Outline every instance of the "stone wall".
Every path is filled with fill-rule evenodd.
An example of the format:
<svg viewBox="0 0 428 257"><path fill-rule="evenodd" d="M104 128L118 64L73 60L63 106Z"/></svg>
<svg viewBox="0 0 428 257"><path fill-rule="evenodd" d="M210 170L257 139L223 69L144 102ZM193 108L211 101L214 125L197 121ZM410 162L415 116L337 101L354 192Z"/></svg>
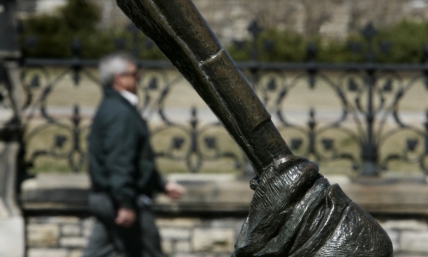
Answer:
<svg viewBox="0 0 428 257"><path fill-rule="evenodd" d="M186 186L188 193L180 201L172 201L163 196L158 196L154 207L157 214L157 222L161 233L163 250L170 257L227 257L232 253L234 243L246 216L252 194L248 186L249 178L226 175L203 175L192 174L169 177ZM23 186L22 203L26 217L26 241L28 257L80 257L88 239L94 220L88 213L86 207L86 198L89 184L86 175L64 175L60 176L44 175L25 182ZM394 244L394 257L417 257L428 256L428 204L426 197L428 190L426 178L408 179L387 178L379 181L373 180L353 180L343 176L328 176L330 182L340 184L345 193L373 215L387 232Z"/></svg>
<svg viewBox="0 0 428 257"><path fill-rule="evenodd" d="M27 218L26 231L27 253L28 257L77 257L82 255L82 250L85 246L93 223L93 219L89 217L84 218L73 216L43 216L41 217L31 217Z"/></svg>
<svg viewBox="0 0 428 257"><path fill-rule="evenodd" d="M231 254L236 237L244 218L217 217L219 218L181 217L168 218L166 217L158 217L157 222L162 238L162 248L166 255L171 257L210 256L227 257ZM62 216L40 216L27 218L27 237L28 257L78 257L82 256L83 250L87 243L94 220L90 217Z"/></svg>
<svg viewBox="0 0 428 257"><path fill-rule="evenodd" d="M399 257L428 256L428 220L425 216L425 218L411 219L413 218L397 219L388 219L380 222L381 226L386 230L391 239L393 243L394 249L394 256Z"/></svg>
<svg viewBox="0 0 428 257"><path fill-rule="evenodd" d="M233 246L245 217L233 217L221 216L208 218L200 217L167 217L160 215L157 220L162 239L162 247L166 255L170 257L228 257L233 250ZM27 222L27 237L28 257L80 257L87 242L94 221L93 217L59 216L41 216L37 217L28 217ZM428 220L424 218L415 219L409 218L400 219L388 218L380 218L379 222L388 233L393 243L396 257L428 256Z"/></svg>

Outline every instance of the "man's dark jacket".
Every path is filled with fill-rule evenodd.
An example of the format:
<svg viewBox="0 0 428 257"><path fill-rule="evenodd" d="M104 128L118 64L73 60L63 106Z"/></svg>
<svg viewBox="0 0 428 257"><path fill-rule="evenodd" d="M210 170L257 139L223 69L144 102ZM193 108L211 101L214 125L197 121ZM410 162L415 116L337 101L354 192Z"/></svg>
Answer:
<svg viewBox="0 0 428 257"><path fill-rule="evenodd" d="M157 171L154 160L154 155L150 143L149 133L147 125L140 115L136 108L118 92L111 88L104 88L104 97L94 118L90 135L88 139L89 145L89 171L91 178L93 191L98 192L105 192L109 194L116 205L119 207L135 209L137 196L143 194L152 197L154 191L159 191L163 192L165 188L165 182Z"/></svg>

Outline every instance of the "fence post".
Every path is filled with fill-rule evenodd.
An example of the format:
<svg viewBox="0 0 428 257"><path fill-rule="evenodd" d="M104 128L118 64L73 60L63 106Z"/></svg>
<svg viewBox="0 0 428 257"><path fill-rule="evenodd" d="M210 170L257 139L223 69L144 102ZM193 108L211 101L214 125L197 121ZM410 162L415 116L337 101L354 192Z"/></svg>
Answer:
<svg viewBox="0 0 428 257"><path fill-rule="evenodd" d="M378 168L378 146L377 139L374 134L374 123L376 118L376 114L374 108L374 92L376 84L376 70L374 67L374 58L375 56L374 51L373 40L377 33L377 32L371 22L363 29L362 33L367 42L367 47L366 80L366 85L368 92L367 106L367 110L365 114L366 121L367 137L362 146L362 158L363 164L361 174L363 176L378 176L379 174L377 170Z"/></svg>

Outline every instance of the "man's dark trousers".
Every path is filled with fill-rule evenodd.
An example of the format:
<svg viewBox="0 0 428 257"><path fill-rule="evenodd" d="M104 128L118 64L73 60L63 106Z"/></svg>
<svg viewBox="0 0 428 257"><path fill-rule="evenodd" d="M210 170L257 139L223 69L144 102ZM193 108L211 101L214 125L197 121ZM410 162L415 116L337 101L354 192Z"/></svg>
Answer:
<svg viewBox="0 0 428 257"><path fill-rule="evenodd" d="M87 247L85 251L84 257L116 257L119 253L124 253L126 257L164 257L161 250L159 233L155 223L155 219L151 207L141 202L137 203L137 220L135 224L129 228L125 228L115 224L117 209L107 194L103 193L91 193L88 200L90 209L93 214L97 218Z"/></svg>

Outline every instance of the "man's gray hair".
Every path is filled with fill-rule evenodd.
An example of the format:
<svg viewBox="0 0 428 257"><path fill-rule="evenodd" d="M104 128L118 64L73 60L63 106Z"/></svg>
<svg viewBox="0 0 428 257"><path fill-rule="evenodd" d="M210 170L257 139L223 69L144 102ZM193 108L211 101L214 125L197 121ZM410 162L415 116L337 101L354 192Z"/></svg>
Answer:
<svg viewBox="0 0 428 257"><path fill-rule="evenodd" d="M115 75L120 74L126 72L129 63L137 65L137 61L132 55L125 53L113 53L101 59L99 65L99 73L101 82L103 86L109 87L113 85Z"/></svg>

